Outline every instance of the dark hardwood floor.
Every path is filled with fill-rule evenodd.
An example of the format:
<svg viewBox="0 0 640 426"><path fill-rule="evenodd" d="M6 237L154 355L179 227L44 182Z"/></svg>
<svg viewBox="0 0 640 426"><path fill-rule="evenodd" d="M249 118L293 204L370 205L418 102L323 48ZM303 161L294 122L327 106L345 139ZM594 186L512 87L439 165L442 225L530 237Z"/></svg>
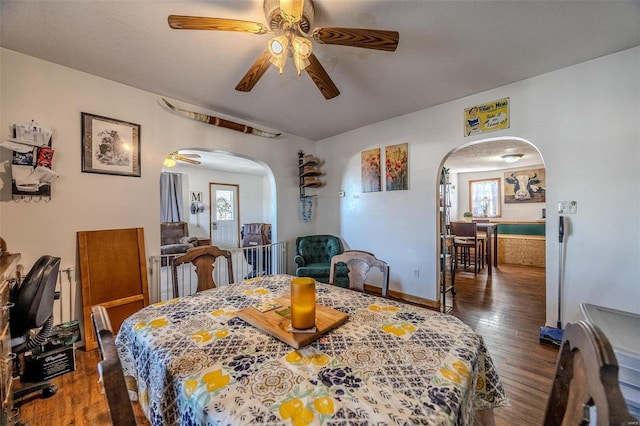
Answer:
<svg viewBox="0 0 640 426"><path fill-rule="evenodd" d="M456 293L451 314L459 318L482 335L498 371L511 405L494 410L496 426L517 425L521 426L542 424L547 398L553 379L558 348L538 343L540 327L545 325L545 268L506 265L499 265L493 272L492 278L487 276L486 268L475 277L471 271L456 274Z"/></svg>
<svg viewBox="0 0 640 426"><path fill-rule="evenodd" d="M460 272L456 278L457 295L455 299L452 313L477 331L484 338L512 405L494 410L496 426L517 425L521 426L542 424L542 419L554 372L557 348L539 344L539 328L545 322L545 271L540 268L499 265L491 278L487 277L486 268L474 278L473 272ZM105 397L101 392L96 367L99 357L97 351L86 352L76 350L77 370L51 380L59 389L56 395L48 399L32 399L19 406L21 421L32 426L49 425L110 425ZM148 424L138 405L134 404L139 426Z"/></svg>

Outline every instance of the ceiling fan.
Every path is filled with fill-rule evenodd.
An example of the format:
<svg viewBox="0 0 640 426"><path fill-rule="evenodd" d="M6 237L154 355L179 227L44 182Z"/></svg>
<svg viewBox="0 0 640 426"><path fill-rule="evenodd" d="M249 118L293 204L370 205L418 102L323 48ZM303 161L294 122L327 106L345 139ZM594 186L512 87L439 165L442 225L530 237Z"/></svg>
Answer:
<svg viewBox="0 0 640 426"><path fill-rule="evenodd" d="M168 17L169 26L174 29L211 30L246 32L260 35L269 33L275 35L267 42L267 49L258 58L238 84L235 89L239 91L250 92L272 63L282 73L288 57L292 57L298 74L304 69L326 99L332 99L341 93L314 54L311 40L324 44L340 45L394 52L399 42L399 33L395 31L355 28L322 27L312 29L314 17L314 6L312 0L264 0L264 11L268 26L261 23L233 19L172 15Z"/></svg>
<svg viewBox="0 0 640 426"><path fill-rule="evenodd" d="M193 159L196 158L200 158L200 154L181 154L177 151L170 153L164 161L164 165L168 167L172 167L176 165L176 161L180 161L188 163L197 165L201 164L201 162Z"/></svg>

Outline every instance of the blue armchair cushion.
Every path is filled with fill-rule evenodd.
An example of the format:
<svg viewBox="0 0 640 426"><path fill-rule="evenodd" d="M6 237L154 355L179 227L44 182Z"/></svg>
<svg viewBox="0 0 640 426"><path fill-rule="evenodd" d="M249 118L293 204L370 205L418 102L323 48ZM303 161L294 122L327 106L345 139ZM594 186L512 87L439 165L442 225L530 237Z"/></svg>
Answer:
<svg viewBox="0 0 640 426"><path fill-rule="evenodd" d="M297 265L296 274L298 276L312 277L317 281L328 283L329 279L330 267L331 258L335 255L343 253L344 249L341 241L338 237L330 235L310 235L296 238L296 251L294 259ZM346 265L339 265L337 271L336 284L343 287L348 287L348 270Z"/></svg>

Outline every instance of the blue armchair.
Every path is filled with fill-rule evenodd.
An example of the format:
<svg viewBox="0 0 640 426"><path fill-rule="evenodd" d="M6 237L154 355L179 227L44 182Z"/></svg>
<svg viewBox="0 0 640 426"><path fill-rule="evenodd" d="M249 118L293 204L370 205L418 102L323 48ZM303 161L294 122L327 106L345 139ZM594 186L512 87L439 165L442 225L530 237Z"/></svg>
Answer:
<svg viewBox="0 0 640 426"><path fill-rule="evenodd" d="M330 274L331 258L335 255L344 253L344 248L340 238L330 235L310 235L296 238L296 247L294 260L297 265L296 274L298 276L310 277L320 282L328 283ZM335 284L339 286L348 288L349 284L347 265L339 265L336 272Z"/></svg>

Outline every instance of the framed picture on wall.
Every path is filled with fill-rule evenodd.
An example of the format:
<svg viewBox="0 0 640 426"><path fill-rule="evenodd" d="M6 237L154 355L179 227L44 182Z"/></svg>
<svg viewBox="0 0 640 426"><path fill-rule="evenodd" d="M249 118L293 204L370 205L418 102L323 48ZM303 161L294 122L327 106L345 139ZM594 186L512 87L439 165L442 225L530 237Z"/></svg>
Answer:
<svg viewBox="0 0 640 426"><path fill-rule="evenodd" d="M361 168L362 190L363 193L370 192L381 192L381 173L380 169L381 165L381 148L375 148L367 150L361 152Z"/></svg>
<svg viewBox="0 0 640 426"><path fill-rule="evenodd" d="M140 156L140 125L124 121L82 112L82 151L81 155L82 161L82 172L138 177L141 177Z"/></svg>
<svg viewBox="0 0 640 426"><path fill-rule="evenodd" d="M505 172L504 177L504 203L541 203L546 202L546 193L545 168L535 169Z"/></svg>
<svg viewBox="0 0 640 426"><path fill-rule="evenodd" d="M502 99L479 105L472 106L464 110L464 137L509 128L510 124L509 111L509 98Z"/></svg>
<svg viewBox="0 0 640 426"><path fill-rule="evenodd" d="M408 190L408 143L404 143L402 144L394 145L385 147L385 159L386 169L385 173L386 181L386 191L399 190Z"/></svg>

